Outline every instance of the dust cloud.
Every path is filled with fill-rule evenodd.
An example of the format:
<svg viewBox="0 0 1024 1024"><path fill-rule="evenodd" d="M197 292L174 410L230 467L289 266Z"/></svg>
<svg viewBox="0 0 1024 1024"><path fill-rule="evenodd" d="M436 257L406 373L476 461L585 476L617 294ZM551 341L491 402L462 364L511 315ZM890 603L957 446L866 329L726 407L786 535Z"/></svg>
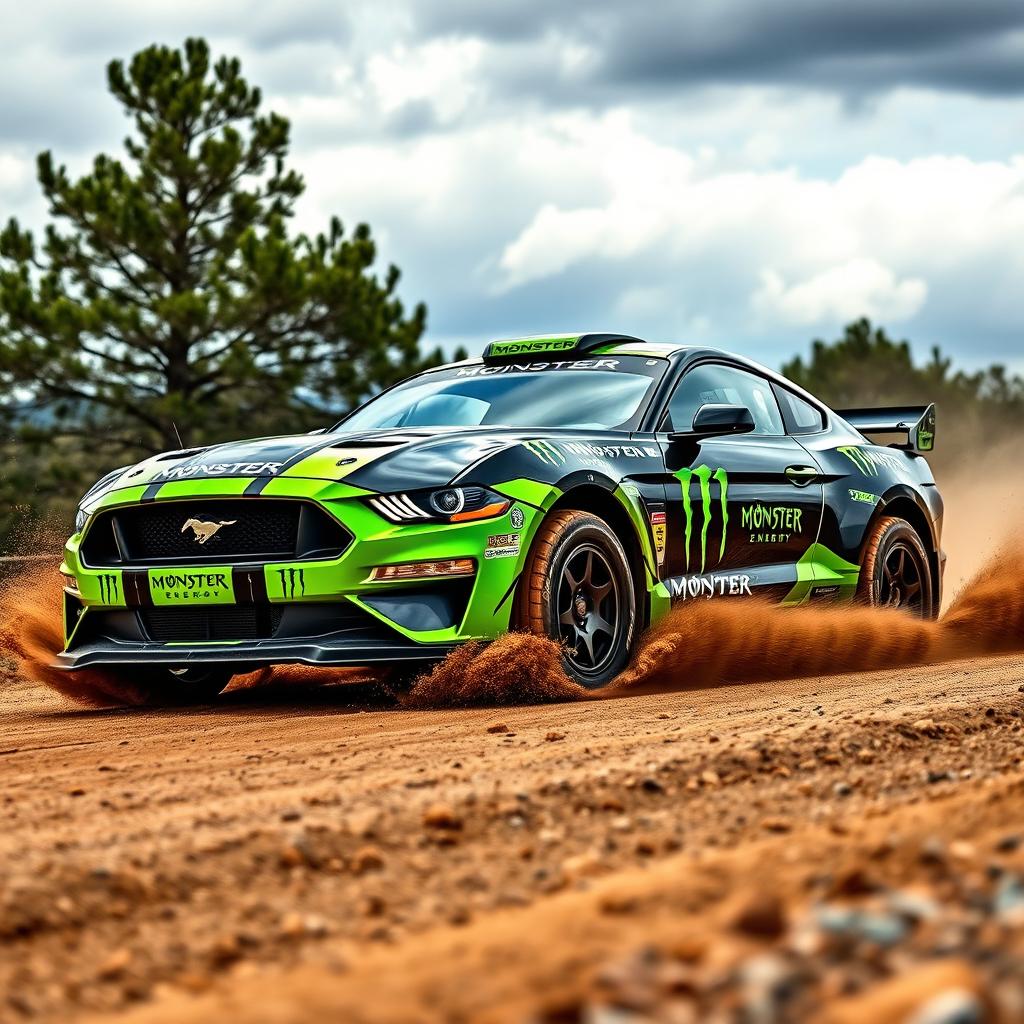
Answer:
<svg viewBox="0 0 1024 1024"><path fill-rule="evenodd" d="M922 622L897 611L854 607L780 607L758 602L708 601L681 606L647 632L631 665L609 688L594 694L571 681L562 670L557 644L544 638L512 633L490 644L467 644L419 679L399 699L402 706L413 708L486 706L613 698L635 693L699 688L737 683L876 670L1024 650L1024 555L1017 495L1024 495L1024 467L1005 457L979 462L941 482L947 505L944 545L949 556L946 609L938 622ZM104 672L66 673L52 667L53 656L61 647L61 591L54 565L41 561L0 586L0 654L16 664L21 675L49 687L75 703L93 706L148 703L153 697L143 682ZM344 683L372 679L365 671L311 669L285 666L235 678L231 690Z"/></svg>
<svg viewBox="0 0 1024 1024"><path fill-rule="evenodd" d="M1024 650L1024 591L1017 585L1018 573L1024 572L1024 546L1012 546L999 551L965 587L939 622L918 620L896 610L861 607L783 607L754 602L700 602L678 608L648 632L631 666L614 682L607 695L699 688L745 681L762 681L878 670Z"/></svg>
<svg viewBox="0 0 1024 1024"><path fill-rule="evenodd" d="M21 675L48 687L74 703L89 707L102 707L145 704L149 696L144 687L114 673L86 671L70 674L53 666L54 655L63 648L62 625L62 591L55 564L40 560L0 584L0 658L14 663Z"/></svg>
<svg viewBox="0 0 1024 1024"><path fill-rule="evenodd" d="M938 483L945 505L943 528L943 546L948 556L945 584L944 606L948 607L964 592L968 584L975 586L982 578L982 571L1003 544L1024 536L1024 461L1020 453L1024 441L1022 437L977 455L969 464L961 464L938 476ZM1009 567L1001 569L993 566L1001 574L1009 572Z"/></svg>

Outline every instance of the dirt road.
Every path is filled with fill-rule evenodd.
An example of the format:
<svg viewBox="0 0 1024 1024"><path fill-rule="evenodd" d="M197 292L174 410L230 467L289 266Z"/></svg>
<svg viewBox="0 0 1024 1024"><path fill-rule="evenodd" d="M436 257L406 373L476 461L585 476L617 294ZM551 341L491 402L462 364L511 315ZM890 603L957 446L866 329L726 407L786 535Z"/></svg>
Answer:
<svg viewBox="0 0 1024 1024"><path fill-rule="evenodd" d="M56 1021L130 1010L135 1020L346 1020L594 1020L595 1006L634 1006L636 1020L729 1019L746 1000L768 998L750 978L795 962L787 1013L839 1012L857 993L881 991L935 953L914 945L922 933L833 961L797 926L816 900L872 901L910 882L962 928L967 911L979 917L969 942L946 936L951 991L997 991L1010 1000L1013 971L981 956L983 928L997 928L1005 949L1018 919L989 922L1016 855L1014 824L1024 809L1021 781L1024 662L1018 655L914 668L530 707L406 711L362 688L258 688L227 695L216 708L73 710L40 686L6 677L0 723L3 829L0 833L0 1019ZM976 891L961 898L937 866L957 856Z"/></svg>

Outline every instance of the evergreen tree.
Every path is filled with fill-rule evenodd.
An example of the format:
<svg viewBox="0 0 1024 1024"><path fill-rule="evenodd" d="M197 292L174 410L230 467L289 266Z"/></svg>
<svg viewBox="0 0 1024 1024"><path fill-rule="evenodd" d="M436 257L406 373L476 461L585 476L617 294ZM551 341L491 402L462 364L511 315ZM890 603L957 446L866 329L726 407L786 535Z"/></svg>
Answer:
<svg viewBox="0 0 1024 1024"><path fill-rule="evenodd" d="M938 440L932 461L943 467L992 445L1001 438L1019 435L1024 421L1024 380L997 363L975 373L953 369L952 361L933 346L928 362L915 364L909 342L890 339L885 330L862 318L847 326L841 339L831 343L815 339L809 359L798 357L782 366L782 373L834 408L936 403L938 414Z"/></svg>
<svg viewBox="0 0 1024 1024"><path fill-rule="evenodd" d="M38 176L52 220L39 240L12 219L0 234L0 389L17 400L6 403L8 422L17 416L19 439L63 460L77 449L102 445L106 466L162 450L261 433L302 431L329 418L326 408L343 409L440 356L421 357L418 346L427 315L421 304L408 315L395 294L400 272L392 265L381 280L372 273L377 251L365 224L346 236L337 218L316 238L288 231L296 202L304 188L300 175L286 166L290 126L282 116L262 112L260 91L245 82L237 59L212 60L205 40L189 39L181 50L155 45L108 67L109 89L133 122L122 159L100 154L87 174L75 179L46 152L38 158Z"/></svg>

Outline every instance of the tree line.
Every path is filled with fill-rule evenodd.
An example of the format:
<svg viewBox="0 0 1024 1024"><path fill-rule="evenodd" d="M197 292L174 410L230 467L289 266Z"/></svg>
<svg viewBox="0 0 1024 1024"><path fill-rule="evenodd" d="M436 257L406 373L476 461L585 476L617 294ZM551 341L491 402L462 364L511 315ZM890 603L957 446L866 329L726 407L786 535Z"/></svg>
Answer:
<svg viewBox="0 0 1024 1024"><path fill-rule="evenodd" d="M383 387L442 360L441 352L421 350L427 310L421 302L408 311L396 294L401 273L393 265L378 273L376 245L367 224L347 231L336 217L312 237L292 230L295 206L305 187L301 175L287 165L290 123L263 106L260 90L245 81L237 58L213 58L204 39L188 39L180 50L156 44L107 67L108 88L130 123L120 158L100 153L87 172L75 177L47 151L38 156L37 175L51 220L39 236L10 219L0 233L0 548L10 545L10 531L27 520L53 519L56 532L66 529L82 489L101 473L158 452L239 437L291 433L321 424ZM879 404L936 400L942 405L941 447L1021 423L1024 383L997 365L976 373L959 372L936 348L929 363L915 365L909 346L861 319L836 342L814 341L809 358L794 359L782 371L832 405Z"/></svg>
<svg viewBox="0 0 1024 1024"><path fill-rule="evenodd" d="M780 372L834 408L936 403L938 416L936 449L929 459L939 474L981 450L1007 438L1024 433L1024 379L998 363L975 371L960 369L937 347L933 347L926 362L916 363L909 341L892 339L884 329L863 318L846 326L842 337L830 342L814 340L808 357L798 356L783 365Z"/></svg>

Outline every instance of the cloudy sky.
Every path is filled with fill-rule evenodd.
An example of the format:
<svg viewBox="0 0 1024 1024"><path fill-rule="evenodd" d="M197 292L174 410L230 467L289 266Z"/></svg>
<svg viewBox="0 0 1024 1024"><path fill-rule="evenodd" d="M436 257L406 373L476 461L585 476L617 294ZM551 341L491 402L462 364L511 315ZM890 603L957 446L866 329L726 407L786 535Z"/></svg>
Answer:
<svg viewBox="0 0 1024 1024"><path fill-rule="evenodd" d="M478 349L488 338L584 328L722 345L776 364L863 313L913 341L921 356L938 343L968 366L999 360L1024 370L1024 5L1018 0L640 0L389 1L94 0L86 5L39 0L7 9L0 47L0 213L39 225L44 217L34 177L34 155L45 147L76 170L101 149L117 149L128 125L105 90L105 62L154 41L178 44L189 34L206 35L216 50L241 55L247 75L293 124L293 162L308 181L298 218L306 231L324 228L331 215L372 224L383 258L403 268L403 298L428 302L430 341Z"/></svg>

